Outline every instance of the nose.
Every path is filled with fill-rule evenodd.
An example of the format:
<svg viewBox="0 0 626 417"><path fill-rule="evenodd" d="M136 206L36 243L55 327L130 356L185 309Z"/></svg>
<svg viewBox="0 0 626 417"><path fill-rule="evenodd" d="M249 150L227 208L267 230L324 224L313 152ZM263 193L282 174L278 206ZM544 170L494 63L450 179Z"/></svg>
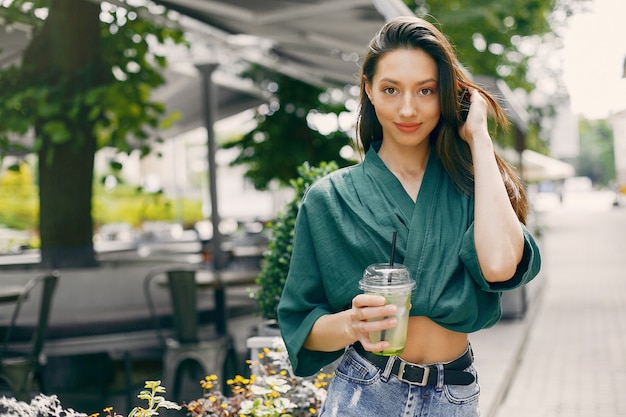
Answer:
<svg viewBox="0 0 626 417"><path fill-rule="evenodd" d="M401 106L399 112L400 116L404 118L415 116L417 112L417 108L416 97L411 93L408 92L402 95Z"/></svg>

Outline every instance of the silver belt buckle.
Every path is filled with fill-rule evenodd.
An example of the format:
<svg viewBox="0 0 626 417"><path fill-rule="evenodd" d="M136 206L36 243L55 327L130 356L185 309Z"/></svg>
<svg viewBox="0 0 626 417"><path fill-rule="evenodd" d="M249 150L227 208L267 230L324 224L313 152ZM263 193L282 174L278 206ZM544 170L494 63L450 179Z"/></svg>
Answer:
<svg viewBox="0 0 626 417"><path fill-rule="evenodd" d="M404 382L415 385L420 386L427 386L430 371L430 367L424 367L417 365L412 365L412 366L420 368L423 370L422 380L418 382L416 381L411 381L404 379L404 376L406 363L399 358L400 362L398 373L398 379Z"/></svg>

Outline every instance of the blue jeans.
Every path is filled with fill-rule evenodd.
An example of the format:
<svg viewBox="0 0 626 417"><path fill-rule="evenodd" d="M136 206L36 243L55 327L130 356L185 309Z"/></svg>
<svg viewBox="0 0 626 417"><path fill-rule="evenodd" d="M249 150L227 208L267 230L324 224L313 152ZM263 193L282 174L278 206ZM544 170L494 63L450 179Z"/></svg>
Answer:
<svg viewBox="0 0 626 417"><path fill-rule="evenodd" d="M443 385L441 376L437 386L420 386L401 381L389 371L381 370L362 357L351 346L344 355L329 386L327 396L320 413L320 417L462 417L476 417L480 415L478 401L480 389L476 372L472 364L464 371L473 373L476 379L471 385ZM440 371L444 364L436 364Z"/></svg>

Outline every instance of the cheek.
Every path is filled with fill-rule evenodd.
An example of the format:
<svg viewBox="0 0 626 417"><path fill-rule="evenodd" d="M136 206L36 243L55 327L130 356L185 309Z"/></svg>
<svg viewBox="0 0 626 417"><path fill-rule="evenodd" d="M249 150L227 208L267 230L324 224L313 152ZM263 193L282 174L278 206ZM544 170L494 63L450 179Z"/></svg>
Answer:
<svg viewBox="0 0 626 417"><path fill-rule="evenodd" d="M374 108L376 115L382 124L386 119L393 119L397 113L397 111L394 106L389 103L384 102L381 100L379 100Z"/></svg>
<svg viewBox="0 0 626 417"><path fill-rule="evenodd" d="M437 119L438 120L441 116L441 109L440 105L438 101L435 102L425 107L424 109L428 114L429 116Z"/></svg>

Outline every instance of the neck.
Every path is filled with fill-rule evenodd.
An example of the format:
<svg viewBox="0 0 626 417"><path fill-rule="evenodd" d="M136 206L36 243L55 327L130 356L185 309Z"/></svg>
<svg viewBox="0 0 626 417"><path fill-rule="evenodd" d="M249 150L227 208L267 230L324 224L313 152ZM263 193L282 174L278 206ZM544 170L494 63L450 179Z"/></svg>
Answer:
<svg viewBox="0 0 626 417"><path fill-rule="evenodd" d="M385 147L383 142L378 154L387 167L396 177L400 182L407 193L414 202L418 200L417 199L427 164L430 149L429 145L399 149L395 149L392 147Z"/></svg>
<svg viewBox="0 0 626 417"><path fill-rule="evenodd" d="M423 146L411 147L395 147L392 145L385 146L385 142L383 142L378 154L389 170L393 172L396 176L409 179L414 178L421 180L426 168L430 151L430 147L426 142Z"/></svg>

